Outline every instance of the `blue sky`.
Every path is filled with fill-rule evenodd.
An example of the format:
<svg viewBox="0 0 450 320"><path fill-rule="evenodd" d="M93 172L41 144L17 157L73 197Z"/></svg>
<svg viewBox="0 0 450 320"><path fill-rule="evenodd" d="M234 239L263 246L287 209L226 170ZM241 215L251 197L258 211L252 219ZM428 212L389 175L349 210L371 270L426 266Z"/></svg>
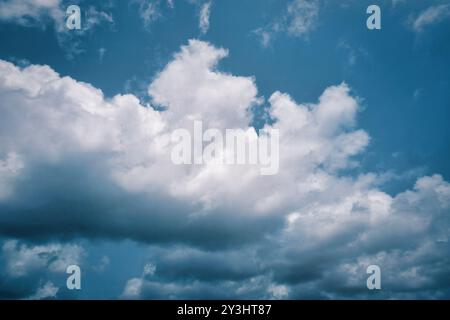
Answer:
<svg viewBox="0 0 450 320"><path fill-rule="evenodd" d="M58 1L5 0L0 2L1 107L3 115L0 145L0 195L2 254L0 261L0 298L365 298L449 298L448 255L450 186L450 148L449 141L450 95L449 70L450 2L443 0L336 1L326 0L212 0ZM193 109L205 114L205 122L230 124L240 102L254 111L247 124L262 127L268 118L279 118L276 127L287 132L280 176L237 183L242 173L231 171L225 178L194 171L194 179L166 166L160 155L162 132L147 134L147 128L171 128ZM289 107L289 100L312 117L325 103L328 91L331 108L350 108L326 123L312 122L306 131L293 129L300 115ZM83 269L83 289L76 292L65 289L65 275L60 264L77 261ZM365 265L378 263L382 267L384 287L380 292L367 291ZM63 12L69 4L79 4L82 14L82 30L65 30ZM366 6L375 3L382 9L382 30L366 29ZM189 92L210 92L224 92L221 102L210 96L189 97ZM216 109L224 118L207 118L206 111ZM179 63L184 74L177 74L168 67ZM302 147L311 143L317 147L303 154ZM10 271L16 262L24 269L19 273ZM318 133L323 126L335 127L335 131ZM107 116L110 105L121 112ZM117 161L111 150L126 154ZM117 131L121 142L111 145ZM150 148L142 141L155 141ZM205 84L196 77L205 74Z"/></svg>

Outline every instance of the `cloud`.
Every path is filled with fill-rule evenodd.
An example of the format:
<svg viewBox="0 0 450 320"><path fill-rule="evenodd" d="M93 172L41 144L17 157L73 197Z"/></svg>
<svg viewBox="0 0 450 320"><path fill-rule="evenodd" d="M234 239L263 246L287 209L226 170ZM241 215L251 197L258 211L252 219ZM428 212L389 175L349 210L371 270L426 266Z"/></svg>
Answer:
<svg viewBox="0 0 450 320"><path fill-rule="evenodd" d="M135 3L139 6L138 10L140 18L143 23L146 30L150 30L151 25L156 21L160 19L163 15L162 9L163 3L162 5L163 0L135 0L131 3ZM165 6L170 9L174 9L174 0L168 0L163 2L165 2Z"/></svg>
<svg viewBox="0 0 450 320"><path fill-rule="evenodd" d="M168 109L164 116L169 118L173 127L180 126L184 122L196 119L205 121L220 128L245 127L249 124L250 120L249 108L259 102L257 95L257 89L253 78L236 76L216 71L217 64L222 59L228 56L228 51L222 48L215 48L207 43L196 40L191 40L188 46L183 46L180 52L176 54L174 58L157 76L148 88L148 92L152 99L154 104L163 106Z"/></svg>
<svg viewBox="0 0 450 320"><path fill-rule="evenodd" d="M139 8L139 15L143 22L145 27L149 27L151 23L155 21L160 17L159 6L159 2L150 1L146 0L140 0L139 2L138 0Z"/></svg>
<svg viewBox="0 0 450 320"><path fill-rule="evenodd" d="M280 18L276 19L266 26L255 30L254 33L260 37L261 43L264 47L268 47L272 41L278 34L283 33L299 38L307 38L310 32L316 27L319 16L319 12L320 4L318 0L292 0L287 5L285 11Z"/></svg>
<svg viewBox="0 0 450 320"><path fill-rule="evenodd" d="M380 178L376 173L354 174L351 169L359 166L358 157L369 147L369 134L357 126L360 101L345 82L326 88L316 101L298 104L288 93L276 91L266 100L259 95L255 78L233 75L219 70L219 61L227 57L229 51L198 40L189 40L147 86L152 106L144 106L131 94L108 97L92 85L59 75L48 66L32 65L22 68L0 60L0 164L0 234L30 242L60 241L64 243L76 238L131 240L149 245L152 253L147 268L126 283L122 294L123 298L295 298L374 297L365 286L367 264L378 264L382 269L384 290L375 297L448 297L449 264L447 260L449 230L450 186L439 174L419 178L413 187L396 195L386 194L379 185ZM211 165L177 166L170 163L171 131L180 128L191 130L194 120L202 120L205 128L253 130L251 107L265 102L270 105L267 117L273 120L263 126L280 131L280 170L276 176L261 176L257 165ZM24 274L66 259L60 251L70 251L68 245L25 246L8 241L5 251L5 289L17 278L11 270ZM29 297L45 286L46 281L15 295ZM45 257L55 250L59 258L50 261ZM15 296L10 290L2 295Z"/></svg>
<svg viewBox="0 0 450 320"><path fill-rule="evenodd" d="M439 176L420 178L412 189L393 196L374 190L364 193L358 191L327 205L316 202L301 212L294 212L287 216L283 230L275 235L245 248L214 252L181 247L153 248L153 260L159 267L150 275L131 279L124 291L130 293L127 298L195 298L206 297L222 299L227 298L259 299L280 298L302 299L319 298L375 298L379 299L392 298L446 298L450 294L448 277L450 273L448 268L449 232L450 185ZM382 290L375 294L366 289L366 267L372 264L380 265L382 272ZM139 290L130 291L130 286L136 288L138 283Z"/></svg>
<svg viewBox="0 0 450 320"><path fill-rule="evenodd" d="M112 14L103 11L99 11L99 10L92 6L90 6L87 10L85 17L86 17L82 30L85 31L89 30L95 27L104 23L112 25L114 24L114 20Z"/></svg>
<svg viewBox="0 0 450 320"><path fill-rule="evenodd" d="M9 186L15 184L16 192L0 204L8 215L3 215L0 229L7 234L27 234L31 237L58 235L75 236L87 232L93 236L103 234L96 226L104 224L104 237L120 237L131 230L132 238L148 241L173 241L174 237L208 245L245 242L259 235L272 225L271 219L262 217L254 222L255 228L249 232L244 232L245 226L236 228L225 209L203 217L197 213L207 212L208 195L199 203L196 188L205 188L201 180L210 169L198 167L189 172L185 168L173 165L170 160L170 133L182 124L190 125L189 113L199 114L204 111L210 122L221 123L221 128L237 120L235 125L244 124L249 117L246 111L256 99L256 90L251 79L232 76L211 71L212 67L225 52L198 41L192 41L166 69L151 86L155 101L168 104L171 111L161 112L140 105L138 99L131 95L119 95L111 99L105 99L100 91L87 84L78 82L68 77L62 78L47 66L31 66L22 70L6 62L1 62L2 110L8 110L8 117L3 117L2 133L9 137L2 146L2 159L8 159L8 155L14 154L25 163L18 179ZM185 92L185 96L175 96L175 86L165 87L165 79L169 79L178 67L191 74L178 78L177 82L190 85L189 77L196 75L204 87ZM28 183L46 175L47 186L43 188ZM221 98L226 98L236 107L232 112ZM39 226L35 225L31 213L40 215ZM192 110L178 110L190 101ZM207 112L208 105L223 114ZM18 127L7 125L6 119L16 122ZM30 114L29 120L21 116L21 111ZM2 181L13 178L10 174L2 177ZM32 204L31 211L21 205ZM165 98L158 95L167 89ZM32 112L37 104L40 113ZM64 127L59 126L59 121L67 122ZM8 207L13 201L18 206ZM98 213L91 215L92 208ZM238 218L243 221L251 217ZM34 123L41 122L39 128ZM77 181L74 185L67 181ZM198 64L196 69L191 63ZM61 171L55 176L55 170ZM182 185L191 185L188 189ZM170 127L168 121L174 122Z"/></svg>
<svg viewBox="0 0 450 320"><path fill-rule="evenodd" d="M337 49L343 52L346 56L346 65L350 67L353 67L361 60L367 59L369 56L369 52L363 48L361 47L351 45L349 42L343 39L339 39L337 46Z"/></svg>
<svg viewBox="0 0 450 320"><path fill-rule="evenodd" d="M19 245L17 241L11 241L4 242L2 249L3 256L6 258L6 269L9 275L16 277L23 276L37 269L46 268L53 272L65 272L67 266L71 264L79 264L79 262L83 256L83 251L81 247L74 245L65 245L57 244L28 247L24 245Z"/></svg>
<svg viewBox="0 0 450 320"><path fill-rule="evenodd" d="M65 9L61 0L42 0L38 1L28 0L7 0L0 3L0 20L29 26L33 26L45 24L45 19L49 18L53 21L56 32L67 32L65 25L66 14ZM86 12L83 11L84 7L83 6L81 14L82 20L82 28L78 33L83 33L104 22L112 24L114 23L112 15L108 13L99 10L92 6L86 7Z"/></svg>
<svg viewBox="0 0 450 320"><path fill-rule="evenodd" d="M34 300L39 300L51 298L55 298L59 290L53 283L49 281L41 287L37 289L36 293L29 297L29 299Z"/></svg>
<svg viewBox="0 0 450 320"><path fill-rule="evenodd" d="M98 9L92 6L81 8L81 30L68 30L63 22L57 30L56 36L60 47L64 50L66 58L70 60L75 58L76 56L84 53L86 49L83 42L86 37L97 29L104 26L108 28L114 28L115 22L112 14ZM101 53L99 57L103 57ZM106 6L108 4L102 4Z"/></svg>
<svg viewBox="0 0 450 320"><path fill-rule="evenodd" d="M300 37L305 35L309 33L315 26L318 17L319 9L319 1L295 0L288 4L287 9L287 21L288 19L287 31L292 35Z"/></svg>
<svg viewBox="0 0 450 320"><path fill-rule="evenodd" d="M32 245L20 242L17 240L8 240L3 243L0 254L0 297L10 299L38 299L55 298L60 290L54 283L65 286L65 281L61 281L61 276L65 277L66 266L73 264L82 265L86 254L84 249L80 245L53 243L37 245Z"/></svg>
<svg viewBox="0 0 450 320"><path fill-rule="evenodd" d="M200 9L199 20L199 27L202 33L204 34L208 31L210 23L210 14L211 2L207 2L203 4Z"/></svg>
<svg viewBox="0 0 450 320"><path fill-rule="evenodd" d="M133 278L129 280L128 280L122 294L122 298L127 299L138 299L141 297L142 283L142 279L137 278Z"/></svg>
<svg viewBox="0 0 450 320"><path fill-rule="evenodd" d="M20 1L14 0L8 0L0 2L0 20L8 21L26 25L40 20L46 17L53 19L58 26L61 29L62 21L65 15L64 12L61 8L61 0L41 0L43 1L25 0Z"/></svg>
<svg viewBox="0 0 450 320"><path fill-rule="evenodd" d="M417 32L421 32L427 27L433 24L439 23L441 21L449 17L450 17L450 4L442 4L438 5L432 6L421 12L416 18L413 23L413 29Z"/></svg>
<svg viewBox="0 0 450 320"><path fill-rule="evenodd" d="M105 52L106 54L107 49L103 47L102 47L98 50L99 60L101 62L102 62L104 58Z"/></svg>
<svg viewBox="0 0 450 320"><path fill-rule="evenodd" d="M392 5L394 8L400 5L405 3L405 0L392 0Z"/></svg>
<svg viewBox="0 0 450 320"><path fill-rule="evenodd" d="M13 23L29 27L46 27L49 21L52 23L59 46L64 50L67 59L72 59L85 51L82 38L100 26L106 25L110 27L114 25L114 20L112 14L100 10L93 6L81 6L81 30L69 30L66 26L66 8L61 0L42 0L38 1L28 0L7 0L0 3L0 20L4 21L8 23ZM101 4L105 7L109 4Z"/></svg>

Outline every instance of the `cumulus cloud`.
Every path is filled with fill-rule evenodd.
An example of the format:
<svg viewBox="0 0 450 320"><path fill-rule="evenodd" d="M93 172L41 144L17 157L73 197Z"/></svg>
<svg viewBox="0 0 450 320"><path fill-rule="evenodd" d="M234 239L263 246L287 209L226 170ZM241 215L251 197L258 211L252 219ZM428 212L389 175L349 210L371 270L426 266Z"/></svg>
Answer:
<svg viewBox="0 0 450 320"><path fill-rule="evenodd" d="M256 29L255 32L260 38L261 44L265 47L269 46L273 39L280 33L285 33L291 36L302 38L307 38L310 32L316 27L319 15L320 4L318 0L292 0L287 5L283 14L277 19L276 19L266 26Z"/></svg>
<svg viewBox="0 0 450 320"><path fill-rule="evenodd" d="M270 123L263 125L267 129L278 129L280 133L280 169L277 175L261 176L258 166L209 164L178 167L170 162L170 154L173 144L170 137L174 129L183 128L192 131L193 120L202 120L205 128L253 130L251 108L266 101L258 93L255 78L234 75L220 71L218 65L229 51L198 40L190 40L154 78L147 88L154 108L142 105L134 95L118 95L108 98L97 88L69 77L62 77L49 67L33 65L22 68L0 60L0 165L0 233L5 236L36 241L51 239L69 240L76 237L118 239L130 239L151 245L152 259L142 273L126 282L122 296L126 298L301 298L370 297L365 284L367 264L378 264L382 269L384 291L377 297L448 297L448 258L450 186L440 175L423 177L410 189L393 196L382 191L377 174L343 174L360 165L357 156L363 153L370 141L368 133L358 127L359 100L345 82L326 88L316 101L298 104L289 94L277 91L268 98ZM13 256L27 257L30 250L9 242ZM35 258L28 265L42 265L47 263ZM16 260L8 258L5 267Z"/></svg>
<svg viewBox="0 0 450 320"><path fill-rule="evenodd" d="M443 4L439 5L431 6L423 11L417 16L413 22L413 29L417 32L421 32L427 27L433 24L435 24L449 17L450 17L450 4Z"/></svg>
<svg viewBox="0 0 450 320"><path fill-rule="evenodd" d="M7 298L40 299L55 298L60 289L55 283L56 280L60 286L66 283L59 278L64 274L68 265L75 264L80 265L83 261L86 253L80 245L53 243L38 245L33 245L20 242L16 240L8 240L3 243L0 255L0 298Z"/></svg>
<svg viewBox="0 0 450 320"><path fill-rule="evenodd" d="M152 258L160 265L150 277L131 278L124 291L124 296L131 298L197 298L204 297L217 298L274 299L285 298L299 299L364 298L446 298L449 294L448 244L449 232L450 185L438 175L419 179L413 188L394 196L373 190L363 193L358 190L329 204L314 203L300 212L293 212L286 216L283 229L278 233L264 240L244 248L215 252L182 247L154 248ZM382 290L376 294L366 289L366 267L372 264L380 265L382 272ZM139 290L129 291L138 285Z"/></svg>

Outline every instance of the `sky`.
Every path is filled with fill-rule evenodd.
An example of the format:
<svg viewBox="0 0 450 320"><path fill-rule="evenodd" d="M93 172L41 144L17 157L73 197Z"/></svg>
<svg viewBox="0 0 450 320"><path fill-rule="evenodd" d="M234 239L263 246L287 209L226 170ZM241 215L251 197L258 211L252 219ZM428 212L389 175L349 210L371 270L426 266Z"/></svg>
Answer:
<svg viewBox="0 0 450 320"><path fill-rule="evenodd" d="M73 0L0 0L0 299L450 299L450 82L450 1L444 0L155 0L109 1ZM170 161L172 131L191 127L195 119L208 128L255 130L263 128L280 130L279 171L274 175L261 175L258 167L250 165L176 165ZM66 268L73 263L81 267L81 290L68 290ZM366 7L374 4L381 8L381 30L368 30ZM77 4L81 11L81 30L68 30L66 7ZM381 290L369 290L366 285L368 265L381 267Z"/></svg>

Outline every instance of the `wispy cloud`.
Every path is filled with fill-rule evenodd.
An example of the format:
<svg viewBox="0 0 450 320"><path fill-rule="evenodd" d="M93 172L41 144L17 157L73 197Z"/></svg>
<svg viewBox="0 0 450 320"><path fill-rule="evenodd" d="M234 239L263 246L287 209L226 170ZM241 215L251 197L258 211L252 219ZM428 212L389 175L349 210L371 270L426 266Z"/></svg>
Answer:
<svg viewBox="0 0 450 320"><path fill-rule="evenodd" d="M65 14L62 8L61 0L36 1L32 0L8 0L0 2L0 20L12 22L23 25L36 25L36 22L41 22L44 18L49 18L53 20L57 29L60 30L63 26L63 21Z"/></svg>
<svg viewBox="0 0 450 320"><path fill-rule="evenodd" d="M32 1L34 0L7 0L0 3L0 20L29 27L45 27L48 25L53 25L58 43L65 53L67 59L71 59L85 51L82 36L89 33L94 29L100 26L105 25L111 26L114 25L114 20L113 15L93 6L81 7L81 30L67 30L65 23L66 15L64 3L60 0ZM105 2L104 6L111 6Z"/></svg>
<svg viewBox="0 0 450 320"><path fill-rule="evenodd" d="M159 2L150 1L146 0L143 0L139 1L139 14L143 22L145 27L147 27L153 22L157 20L160 16L161 15L159 9Z"/></svg>
<svg viewBox="0 0 450 320"><path fill-rule="evenodd" d="M445 19L450 17L450 4L444 4L440 5L432 6L421 12L416 18L413 23L413 29L417 32L422 32L425 28L429 26L440 22Z"/></svg>
<svg viewBox="0 0 450 320"><path fill-rule="evenodd" d="M202 33L204 34L208 31L210 23L210 13L211 3L210 1L203 4L200 9L199 20L199 27Z"/></svg>
<svg viewBox="0 0 450 320"><path fill-rule="evenodd" d="M264 47L268 47L273 39L280 33L285 33L291 36L302 38L306 38L309 34L316 26L319 15L319 9L320 5L318 0L294 0L289 2L280 18L276 19L266 26L256 29L255 33L260 37L261 43Z"/></svg>
<svg viewBox="0 0 450 320"><path fill-rule="evenodd" d="M315 26L316 22L318 18L319 10L319 2L316 0L296 0L287 5L287 31L292 35L300 37L307 35Z"/></svg>
<svg viewBox="0 0 450 320"><path fill-rule="evenodd" d="M163 10L164 6L170 9L174 9L174 0L168 0L164 1L162 0L134 0L131 2L138 5L138 12L141 19L144 25L145 29L150 30L151 25L160 19L163 15Z"/></svg>

